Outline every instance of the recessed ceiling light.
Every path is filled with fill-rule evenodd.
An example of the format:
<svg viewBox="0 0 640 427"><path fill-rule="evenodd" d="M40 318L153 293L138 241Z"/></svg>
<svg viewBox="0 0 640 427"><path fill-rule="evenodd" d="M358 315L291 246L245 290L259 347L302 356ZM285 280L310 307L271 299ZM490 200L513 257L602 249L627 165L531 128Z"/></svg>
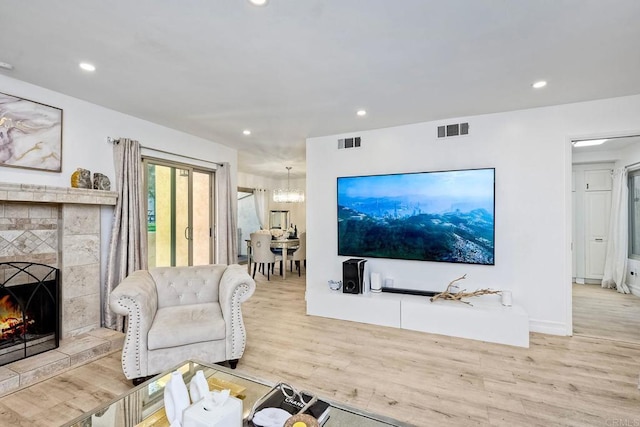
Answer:
<svg viewBox="0 0 640 427"><path fill-rule="evenodd" d="M246 135L251 135L251 131L247 129L248 130L243 130L243 134Z"/></svg>
<svg viewBox="0 0 640 427"><path fill-rule="evenodd" d="M547 84L547 82L545 81L538 81L532 84L533 89L534 88L537 89L545 87Z"/></svg>
<svg viewBox="0 0 640 427"><path fill-rule="evenodd" d="M96 67L92 64L84 62L83 62L79 64L80 68L86 71L92 72L96 70Z"/></svg>
<svg viewBox="0 0 640 427"><path fill-rule="evenodd" d="M8 70L10 71L14 69L14 66L12 64L4 62L0 62L0 68L3 69Z"/></svg>
<svg viewBox="0 0 640 427"><path fill-rule="evenodd" d="M366 110L358 110L356 114L359 116L365 116L367 114Z"/></svg>
<svg viewBox="0 0 640 427"><path fill-rule="evenodd" d="M251 4L255 5L256 6L263 6L267 4L268 0L249 0Z"/></svg>
<svg viewBox="0 0 640 427"><path fill-rule="evenodd" d="M595 139L593 140L588 140L574 141L573 144L574 147L584 147L591 146L600 145L609 140L607 139Z"/></svg>

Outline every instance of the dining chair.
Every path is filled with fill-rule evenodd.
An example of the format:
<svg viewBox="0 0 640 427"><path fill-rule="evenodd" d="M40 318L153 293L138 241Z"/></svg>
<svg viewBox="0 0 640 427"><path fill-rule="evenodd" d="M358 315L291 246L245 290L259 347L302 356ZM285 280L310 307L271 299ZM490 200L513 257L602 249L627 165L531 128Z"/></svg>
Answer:
<svg viewBox="0 0 640 427"><path fill-rule="evenodd" d="M272 252L270 247L271 243L271 235L264 233L251 233L250 235L252 251L252 262L254 262L254 267L252 277L255 278L256 270L260 263L264 275L264 269L266 266L266 275L268 280L270 280L270 272L273 272L275 262L282 258L277 256Z"/></svg>
<svg viewBox="0 0 640 427"><path fill-rule="evenodd" d="M290 270L292 271L293 267L293 263L295 260L296 268L298 271L300 278L302 266L303 262L306 269L306 232L302 232L299 237L300 243L297 249L291 254Z"/></svg>

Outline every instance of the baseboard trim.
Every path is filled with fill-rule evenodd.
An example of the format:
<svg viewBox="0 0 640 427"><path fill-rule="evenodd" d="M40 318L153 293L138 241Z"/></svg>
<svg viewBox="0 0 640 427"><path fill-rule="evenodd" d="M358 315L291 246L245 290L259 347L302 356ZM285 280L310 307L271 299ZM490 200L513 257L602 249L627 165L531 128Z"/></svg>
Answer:
<svg viewBox="0 0 640 427"><path fill-rule="evenodd" d="M633 284L628 284L628 286L631 292L634 296L640 297L640 286Z"/></svg>
<svg viewBox="0 0 640 427"><path fill-rule="evenodd" d="M529 319L530 332L544 333L545 334L563 336L568 336L566 324L561 322L545 321L543 320Z"/></svg>

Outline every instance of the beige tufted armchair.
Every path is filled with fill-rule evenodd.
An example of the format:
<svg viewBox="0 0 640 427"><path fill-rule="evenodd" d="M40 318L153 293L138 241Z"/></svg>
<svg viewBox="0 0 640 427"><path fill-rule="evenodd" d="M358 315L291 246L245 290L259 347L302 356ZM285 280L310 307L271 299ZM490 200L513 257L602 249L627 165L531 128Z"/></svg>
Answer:
<svg viewBox="0 0 640 427"><path fill-rule="evenodd" d="M126 335L122 355L122 365L125 376L136 383L148 376L157 374L191 358L213 363L227 361L233 369L244 352L246 336L240 304L251 296L255 289L255 282L241 265L207 265L189 267L161 267L137 271L131 274L114 289L110 296L110 308L116 313L127 317Z"/></svg>

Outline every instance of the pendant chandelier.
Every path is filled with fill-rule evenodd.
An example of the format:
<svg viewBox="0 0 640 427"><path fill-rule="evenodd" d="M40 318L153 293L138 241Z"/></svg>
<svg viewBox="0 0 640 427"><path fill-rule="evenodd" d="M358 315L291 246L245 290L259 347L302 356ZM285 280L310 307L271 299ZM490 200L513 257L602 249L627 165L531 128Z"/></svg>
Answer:
<svg viewBox="0 0 640 427"><path fill-rule="evenodd" d="M292 189L290 185L290 171L293 167L287 166L286 168L288 172L287 179L287 188L282 190L282 188L274 190L273 197L273 201L279 203L301 203L305 201L305 196L303 191L298 189Z"/></svg>

